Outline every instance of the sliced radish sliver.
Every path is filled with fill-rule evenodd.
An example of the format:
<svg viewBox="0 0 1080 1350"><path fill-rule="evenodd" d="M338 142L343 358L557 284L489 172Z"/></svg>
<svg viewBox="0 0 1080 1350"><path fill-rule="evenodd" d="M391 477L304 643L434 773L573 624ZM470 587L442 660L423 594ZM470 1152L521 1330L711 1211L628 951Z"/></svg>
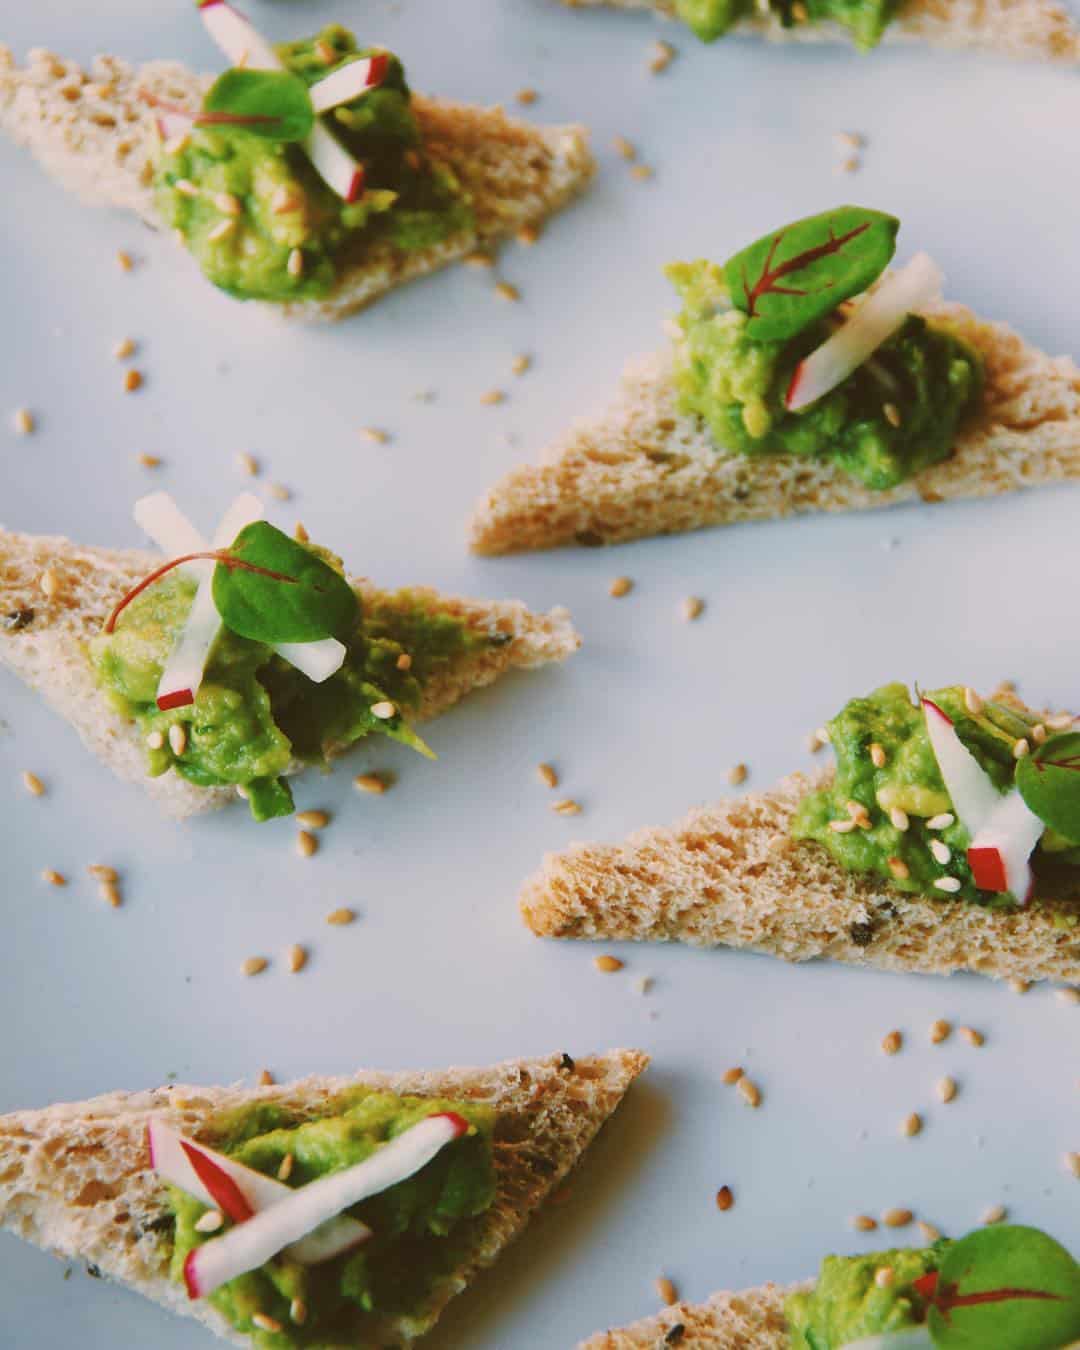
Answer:
<svg viewBox="0 0 1080 1350"><path fill-rule="evenodd" d="M383 53L349 63L311 85L308 91L316 114L322 114L341 104L352 101L378 85L384 80L389 58Z"/></svg>
<svg viewBox="0 0 1080 1350"><path fill-rule="evenodd" d="M926 306L939 295L944 276L927 254L919 253L905 266L890 275L862 299L840 328L796 367L786 395L786 408L797 411L816 401L848 378L885 341L903 324L908 315Z"/></svg>
<svg viewBox="0 0 1080 1350"><path fill-rule="evenodd" d="M364 166L346 150L328 128L317 121L303 147L316 170L328 185L348 203L354 202L362 193L365 175Z"/></svg>
<svg viewBox="0 0 1080 1350"><path fill-rule="evenodd" d="M921 701L929 739L956 816L972 837L1000 805L1002 795L977 760L959 738L952 721L937 704L924 697Z"/></svg>
<svg viewBox="0 0 1080 1350"><path fill-rule="evenodd" d="M422 1120L357 1165L323 1177L291 1192L290 1196L223 1235L191 1250L184 1264L184 1276L190 1298L203 1298L231 1279L259 1267L281 1251L344 1210L412 1176L433 1159L444 1146L468 1132L468 1123L455 1113L441 1113Z"/></svg>
<svg viewBox="0 0 1080 1350"><path fill-rule="evenodd" d="M147 1133L152 1168L165 1180L210 1207L220 1207L219 1202L203 1183L195 1169L185 1148L198 1151L209 1163L228 1176L252 1211L257 1214L291 1197L295 1192L283 1183L185 1137L157 1117L150 1117ZM286 1249L285 1255L303 1264L315 1265L360 1244L371 1236L371 1230L358 1220L340 1214Z"/></svg>
<svg viewBox="0 0 1080 1350"><path fill-rule="evenodd" d="M331 637L322 640L300 643L279 643L274 646L274 651L314 683L323 683L340 669L347 655L347 648L337 639Z"/></svg>
<svg viewBox="0 0 1080 1350"><path fill-rule="evenodd" d="M206 548L206 541L186 516L180 511L170 494L163 492L157 492L143 497L136 501L134 508L134 519L142 530L167 557L176 557L189 553L201 551Z"/></svg>
<svg viewBox="0 0 1080 1350"><path fill-rule="evenodd" d="M976 886L985 890L1011 893L1022 906L1030 899L1033 887L1033 877L1029 859L1045 829L1044 823L1030 809L1016 788L999 800L996 809L983 823L969 846L968 859Z"/></svg>

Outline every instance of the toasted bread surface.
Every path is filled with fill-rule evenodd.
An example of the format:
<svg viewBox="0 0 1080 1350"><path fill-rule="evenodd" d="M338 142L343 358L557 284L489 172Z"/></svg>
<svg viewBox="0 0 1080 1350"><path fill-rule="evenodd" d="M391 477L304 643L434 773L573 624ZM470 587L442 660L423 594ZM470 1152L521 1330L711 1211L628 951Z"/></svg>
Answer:
<svg viewBox="0 0 1080 1350"><path fill-rule="evenodd" d="M686 1350L788 1350L789 1338L783 1308L785 1297L794 1290L770 1284L736 1293L719 1292L702 1304L677 1303L656 1314L624 1327L598 1333L580 1344L578 1350L664 1350L671 1345Z"/></svg>

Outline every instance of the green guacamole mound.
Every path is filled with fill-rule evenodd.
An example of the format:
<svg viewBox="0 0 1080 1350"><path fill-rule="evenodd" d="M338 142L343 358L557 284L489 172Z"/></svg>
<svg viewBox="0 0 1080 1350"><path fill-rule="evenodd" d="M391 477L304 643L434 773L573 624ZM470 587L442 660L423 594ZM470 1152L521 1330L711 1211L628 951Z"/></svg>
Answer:
<svg viewBox="0 0 1080 1350"><path fill-rule="evenodd" d="M763 341L747 335L748 315L732 307L721 267L706 261L671 265L666 271L683 299L675 348L675 375L681 411L704 419L717 446L749 455L784 453L828 460L873 490L886 490L950 455L959 424L978 405L983 383L981 355L942 323L913 316L844 382L804 410L789 413L783 401L797 363L829 337L828 321L813 324L788 341Z"/></svg>
<svg viewBox="0 0 1080 1350"><path fill-rule="evenodd" d="M361 1344L373 1340L383 1318L407 1318L421 1325L430 1314L443 1283L468 1252L475 1226L469 1222L489 1208L496 1192L492 1152L494 1112L485 1106L359 1090L326 1118L299 1123L279 1107L261 1105L228 1120L221 1137L211 1141L216 1148L267 1175L276 1176L286 1156L294 1158L287 1185L297 1187L365 1160L377 1149L432 1113L454 1111L466 1118L475 1131L448 1145L417 1174L347 1211L374 1230L369 1241L320 1265L306 1267L281 1256L223 1285L208 1298L237 1331L249 1335L255 1345L268 1348ZM196 1232L195 1224L207 1207L187 1194L170 1187L169 1204L176 1221L171 1277L182 1282L184 1259L192 1249L216 1235ZM262 1330L251 1319L260 1313L281 1325L281 1332ZM307 1314L301 1323L293 1317L300 1299Z"/></svg>
<svg viewBox="0 0 1080 1350"><path fill-rule="evenodd" d="M188 615L196 584L177 569L143 592L123 611L113 634L100 634L89 643L89 657L98 679L122 715L135 720L144 739L159 732L163 745L147 749L149 775L157 776L172 768L190 782L203 787L236 786L244 791L256 821L292 813L292 794L283 776L294 760L319 764L366 736L379 733L430 754L407 720L420 706L424 684L449 665L502 640L477 631L452 616L431 611L422 594L404 591L371 606L346 642L348 653L341 670L317 685L262 644L221 629L194 704L162 712L155 705L161 672ZM388 700L399 710L392 718L380 719L371 712L372 705ZM178 755L169 743L169 730L179 723L187 743ZM407 671L397 665L404 653L412 659ZM319 550L322 557L341 568L333 556Z"/></svg>
<svg viewBox="0 0 1080 1350"><path fill-rule="evenodd" d="M791 1350L836 1350L865 1337L914 1328L925 1321L928 1306L912 1286L920 1277L938 1271L950 1243L944 1240L922 1250L898 1249L851 1257L828 1256L824 1260L813 1290L789 1295L785 1302ZM874 1278L883 1268L891 1268L894 1280L882 1289Z"/></svg>
<svg viewBox="0 0 1080 1350"><path fill-rule="evenodd" d="M922 709L913 703L905 685L893 682L863 698L853 698L827 726L837 763L832 783L803 797L792 823L793 837L820 843L846 870L876 875L900 891L928 895L941 900L964 900L1004 909L1016 904L1013 896L980 891L975 886L965 853L971 838L957 819L943 829L929 829L928 820L953 811L929 738ZM1003 793L1012 786L1016 767L1011 747L1022 737L1029 737L1037 719L1033 714L987 700L978 716L967 711L963 686L952 686L925 694L952 719L960 739ZM1034 864L1049 860L1059 867L1080 864L1080 841L1068 841L1047 831L1035 853ZM864 808L871 826L837 833L829 822L850 820L849 801ZM961 888L952 894L938 889L934 882L946 876L959 880ZM929 847L936 839L951 851L947 864L935 859ZM888 814L895 808L907 814L908 829L898 829ZM885 752L884 766L876 768L869 748L876 743ZM908 876L896 876L898 862L907 870Z"/></svg>
<svg viewBox="0 0 1080 1350"><path fill-rule="evenodd" d="M832 21L848 29L856 46L865 51L877 46L900 6L900 0L803 0L801 12L797 0L767 0L767 10L777 16L784 27L793 27L801 22L811 24ZM723 36L739 21L753 16L761 7L753 0L676 0L676 13L698 37L707 43Z"/></svg>
<svg viewBox="0 0 1080 1350"><path fill-rule="evenodd" d="M164 221L182 237L210 281L236 298L275 301L318 299L332 291L343 267L379 240L405 251L426 249L471 226L473 217L468 198L449 170L427 159L401 62L391 55L385 81L359 98L322 118L365 169L365 190L357 202L346 203L323 181L300 146L269 141L239 128L195 127L178 147L163 146L155 168L156 199ZM310 85L373 50L358 48L351 33L333 24L310 40L280 45L277 52L288 68ZM230 196L240 202L240 214L232 218L221 209ZM303 267L289 269L294 250L299 250ZM328 65L322 58L329 46L338 58ZM234 227L221 234L222 223L234 219Z"/></svg>

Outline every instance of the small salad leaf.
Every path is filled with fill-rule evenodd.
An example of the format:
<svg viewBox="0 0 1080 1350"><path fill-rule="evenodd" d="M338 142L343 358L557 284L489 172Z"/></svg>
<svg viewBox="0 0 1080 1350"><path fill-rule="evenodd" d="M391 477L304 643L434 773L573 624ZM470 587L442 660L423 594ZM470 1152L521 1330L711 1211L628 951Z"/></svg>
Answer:
<svg viewBox="0 0 1080 1350"><path fill-rule="evenodd" d="M322 559L265 521L257 521L244 528L215 569L213 581L213 599L225 625L239 636L270 644L314 641L329 637L348 638L359 616L359 602L348 582Z"/></svg>
<svg viewBox="0 0 1080 1350"><path fill-rule="evenodd" d="M1059 1350L1080 1338L1080 1267L1067 1250L1050 1237L1031 1227L991 1226L977 1230L954 1244L944 1255L927 1321L935 1346L947 1350Z"/></svg>
<svg viewBox="0 0 1080 1350"><path fill-rule="evenodd" d="M787 340L837 308L843 301L865 290L885 270L894 253L899 221L891 215L854 206L845 206L783 226L737 253L724 264L724 273L733 304L749 316L747 335L758 340Z"/></svg>
<svg viewBox="0 0 1080 1350"><path fill-rule="evenodd" d="M198 121L200 125L219 124L242 129L252 134L276 141L293 142L304 140L312 130L316 116L304 80L290 72L232 68L219 77L208 92Z"/></svg>
<svg viewBox="0 0 1080 1350"><path fill-rule="evenodd" d="M1080 843L1080 732L1070 732L1050 737L1031 754L1017 761L1016 784L1027 806L1048 826L1071 842Z"/></svg>

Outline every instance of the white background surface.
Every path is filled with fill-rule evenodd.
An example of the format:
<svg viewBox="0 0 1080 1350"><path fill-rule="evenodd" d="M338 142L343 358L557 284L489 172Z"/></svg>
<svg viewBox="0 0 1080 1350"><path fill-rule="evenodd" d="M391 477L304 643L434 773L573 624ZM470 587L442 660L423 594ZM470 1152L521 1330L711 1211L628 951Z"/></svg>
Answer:
<svg viewBox="0 0 1080 1350"><path fill-rule="evenodd" d="M317 858L296 858L289 821L255 827L241 806L179 828L87 756L67 727L11 678L0 680L2 880L0 1107L10 1109L164 1081L214 1082L380 1067L481 1063L515 1055L638 1044L655 1064L586 1161L567 1202L544 1213L513 1251L448 1313L430 1345L508 1350L556 1347L655 1309L654 1277L667 1272L686 1294L812 1274L825 1251L872 1248L846 1226L851 1213L902 1205L955 1234L997 1201L1080 1249L1076 1182L1062 1172L1062 1152L1080 1147L1076 1105L1080 1011L1039 990L1022 998L982 980L911 978L689 950L625 949L625 974L597 975L591 946L537 942L518 921L515 892L546 850L669 820L726 790L726 769L745 759L755 788L808 761L803 738L847 699L891 677L989 686L1009 675L1034 702L1075 703L1076 487L983 503L744 527L602 551L479 562L464 552L469 507L496 478L607 397L625 359L655 347L673 298L659 270L671 258L727 254L776 223L849 199L901 215L901 259L924 247L945 267L951 291L1053 351L1077 351L1076 73L923 51L776 50L735 41L703 49L679 29L637 16L566 11L549 0L251 3L252 15L276 39L337 19L402 53L416 88L479 102L507 101L526 84L542 91L532 117L589 123L602 167L588 198L554 222L537 248L507 247L500 273L522 289L521 305L498 302L490 274L460 268L417 284L336 328L289 328L213 292L175 247L124 216L81 209L14 148L1 146L0 521L113 546L140 542L129 511L137 494L166 486L205 528L243 486L233 457L247 449L297 495L274 518L296 520L376 579L571 606L586 646L565 668L506 679L428 729L437 764L377 744L298 787L298 803L335 812ZM5 1237L0 1244L0 1346L202 1347L207 1336L142 1302ZM170 55L216 69L217 58L188 4L39 0L5 9L0 35L21 54L38 43L82 60L104 48L134 60ZM127 397L111 347L122 335L137 338L146 389ZM860 175L836 177L833 134L847 128L869 137ZM983 1029L986 1047L927 1044L928 1023L942 1016ZM545 758L586 812L560 819L533 773ZM125 906L107 911L84 871L95 860L121 868ZM742 1062L765 1092L755 1113L719 1081L728 1065ZM383 799L356 795L349 779L364 768L396 770L400 781ZM642 185L610 150L616 133L635 141L657 177ZM31 440L8 432L8 412L25 403L41 422ZM664 76L646 70L656 35L680 50ZM313 960L300 977L285 974L283 951L308 942ZM348 903L363 916L351 929L326 928L324 913ZM267 975L244 981L238 965L255 952L275 958ZM886 1060L877 1044L892 1026L909 1037L903 1054ZM682 623L677 606L690 593L709 602L698 624ZM947 1071L961 1084L957 1101L942 1108L933 1085ZM926 1115L921 1138L901 1140L898 1124L913 1109ZM626 600L606 596L618 572L638 583ZM19 785L26 768L49 785L39 801ZM365 424L392 431L387 447L361 439ZM39 880L46 866L73 878L62 891ZM513 354L536 356L525 378L509 373ZM133 461L139 450L165 458L153 475ZM726 1215L712 1201L722 1183L737 1197ZM133 275L117 271L118 247L138 257ZM500 408L478 402L494 386L511 394ZM650 997L633 992L639 975L656 977Z"/></svg>

